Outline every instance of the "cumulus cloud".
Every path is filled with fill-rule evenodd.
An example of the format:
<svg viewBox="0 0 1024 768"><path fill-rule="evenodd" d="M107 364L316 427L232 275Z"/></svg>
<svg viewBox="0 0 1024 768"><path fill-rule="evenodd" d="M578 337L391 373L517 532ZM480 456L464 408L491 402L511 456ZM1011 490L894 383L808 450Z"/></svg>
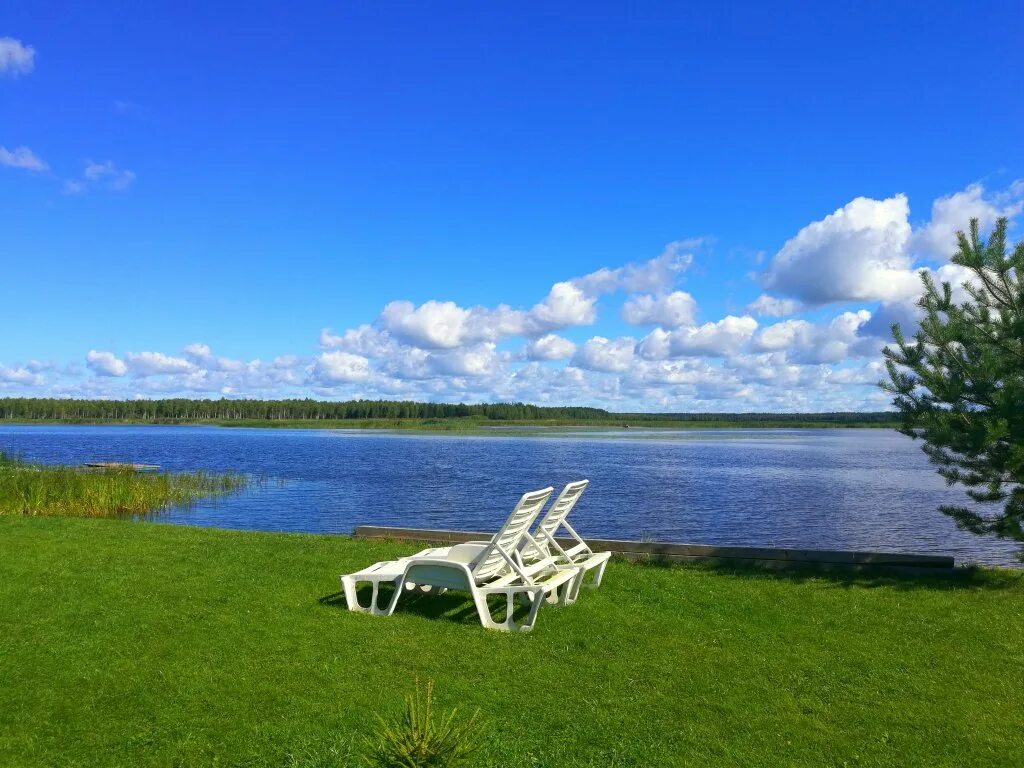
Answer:
<svg viewBox="0 0 1024 768"><path fill-rule="evenodd" d="M108 351L104 351L90 350L86 356L87 367L96 374L102 376L120 377L125 375L128 371L128 367L124 361L118 358L112 353Z"/></svg>
<svg viewBox="0 0 1024 768"><path fill-rule="evenodd" d="M32 72L35 65L35 50L32 46L26 45L19 40L11 37L0 37L0 75L15 77Z"/></svg>
<svg viewBox="0 0 1024 768"><path fill-rule="evenodd" d="M48 165L26 146L20 146L10 150L0 145L0 166L4 166L27 170L33 172L43 172L49 169Z"/></svg>
<svg viewBox="0 0 1024 768"><path fill-rule="evenodd" d="M166 355L162 353L146 351L139 353L129 353L124 357L129 371L135 376L142 377L157 375L190 373L196 370L195 365L186 359Z"/></svg>
<svg viewBox="0 0 1024 768"><path fill-rule="evenodd" d="M394 346L387 333L366 323L355 328L346 330L340 335L327 328L322 329L320 336L320 346L326 349L337 349L371 358L384 356Z"/></svg>
<svg viewBox="0 0 1024 768"><path fill-rule="evenodd" d="M915 333L923 313L918 304L918 295L913 297L880 303L873 313L869 321L864 324L860 330L860 335L888 341L892 340L891 327L897 322L905 336L910 337ZM927 268L920 271L929 273L937 284L949 283L954 303L961 303L969 299L964 285L973 281L973 274L966 268L953 264L945 264L935 269ZM918 293L923 292L923 285L919 288Z"/></svg>
<svg viewBox="0 0 1024 768"><path fill-rule="evenodd" d="M312 372L313 379L322 384L331 385L343 383L364 382L370 378L371 372L368 359L362 356L340 351L324 352L316 358Z"/></svg>
<svg viewBox="0 0 1024 768"><path fill-rule="evenodd" d="M371 321L339 332L323 328L315 355L280 354L267 363L218 357L208 344L192 343L171 356L154 351L122 356L92 349L86 358L88 378L66 366L47 368L46 384L32 378L44 369L33 364L8 364L0 379L4 391L75 396L379 397L439 401L522 401L555 404L592 404L616 409L699 410L824 410L885 407L887 400L872 389L880 374L879 348L888 340L888 325L896 319L911 333L916 323L920 268L957 286L967 277L961 268L934 260L937 246L958 218L979 214L985 223L1020 210L1024 184L994 194L974 185L933 204L930 221L913 230L909 224L909 204L901 195L885 200L859 199L798 231L767 265L761 278L766 290L738 313L698 325L696 319L700 284L682 292L678 285L700 243L673 243L654 260L596 271L554 283L533 305L462 306L452 301L391 302ZM630 324L656 326L641 340L614 337L614 321L578 345L559 331L594 324L605 311L613 314L615 293L622 293L621 318ZM102 184L111 176L100 167L82 175L83 185ZM819 320L811 311L820 305L843 302L834 315Z"/></svg>
<svg viewBox="0 0 1024 768"><path fill-rule="evenodd" d="M809 364L824 363L838 363L851 357L878 353L879 346L875 343L861 338L857 332L872 316L866 309L855 312L845 312L832 319L827 325L819 325L803 320L787 320L762 328L752 340L752 348L756 351L787 351L787 359Z"/></svg>
<svg viewBox="0 0 1024 768"><path fill-rule="evenodd" d="M539 333L569 327L593 324L596 319L596 294L589 294L573 281L555 283L545 298L530 310L528 322L524 328L527 332Z"/></svg>
<svg viewBox="0 0 1024 768"><path fill-rule="evenodd" d="M576 349L576 345L570 340L555 334L547 334L529 342L525 349L525 355L527 359L535 361L549 361L566 359L572 356Z"/></svg>
<svg viewBox="0 0 1024 768"><path fill-rule="evenodd" d="M695 247L699 241L679 241L668 245L662 254L646 262L615 268L604 268L580 277L554 283L543 299L527 310L515 309L503 304L496 307L463 307L452 301L428 301L418 306L402 299L385 305L377 320L378 327L399 342L422 349L451 349L479 343L494 343L513 336L537 337L562 329L593 324L597 318L597 301L603 295L615 292L666 291L691 262L693 255L683 252L684 247ZM668 320L693 309L686 307L688 294L677 292L657 305ZM356 344L358 339L352 330L339 335L326 331L321 333L321 345L327 347Z"/></svg>
<svg viewBox="0 0 1024 768"><path fill-rule="evenodd" d="M909 203L904 195L878 200L857 198L832 214L801 229L775 256L761 277L763 286L811 305L855 301L897 304L914 300L921 292L919 270L930 267L917 263L921 259L943 264L955 250L955 232L966 228L971 218L978 218L983 233L987 233L999 217L1013 218L1024 210L1024 181L1016 181L1003 191L988 194L981 183L972 184L963 190L933 201L930 221L913 230L909 221ZM769 315L779 308L768 295L759 298L747 310Z"/></svg>
<svg viewBox="0 0 1024 768"><path fill-rule="evenodd" d="M428 356L428 362L432 372L443 375L480 377L492 374L499 362L494 343L480 343L467 348L433 353Z"/></svg>
<svg viewBox="0 0 1024 768"><path fill-rule="evenodd" d="M572 359L572 365L577 367L596 371L615 372L623 372L628 370L633 360L636 343L635 339L627 337L611 340L598 336L590 339L579 347Z"/></svg>
<svg viewBox="0 0 1024 768"><path fill-rule="evenodd" d="M398 338L410 344L424 348L454 348L466 342L468 333L467 324L470 316L470 312L451 301L429 301L418 307L408 301L393 301L384 307L379 319L382 326Z"/></svg>
<svg viewBox="0 0 1024 768"><path fill-rule="evenodd" d="M245 362L224 357L215 356L208 345L200 343L194 343L186 346L182 350L186 358L197 366L207 370L220 371L242 371L246 366Z"/></svg>
<svg viewBox="0 0 1024 768"><path fill-rule="evenodd" d="M638 264L632 263L615 269L603 268L580 278L575 278L572 282L588 296L597 296L623 290L628 293L659 293L670 289L678 278L692 264L693 256L692 251L703 244L702 238L670 242L658 257Z"/></svg>
<svg viewBox="0 0 1024 768"><path fill-rule="evenodd" d="M30 370L25 366L7 366L0 364L0 383L7 384L15 384L29 386L37 386L43 383L43 377L37 373Z"/></svg>
<svg viewBox="0 0 1024 768"><path fill-rule="evenodd" d="M111 160L100 163L88 161L82 175L87 181L96 182L105 182L111 189L120 190L127 189L135 179L134 172L117 168Z"/></svg>
<svg viewBox="0 0 1024 768"><path fill-rule="evenodd" d="M662 296L644 295L633 296L627 300L622 309L622 316L625 321L633 325L653 324L671 328L687 325L693 325L696 319L697 303L690 294L683 291L675 291Z"/></svg>
<svg viewBox="0 0 1024 768"><path fill-rule="evenodd" d="M993 228L997 219L1001 217L1013 218L1024 209L1024 181L1016 181L1005 190L994 194L987 194L983 184L973 183L960 192L939 198L933 202L930 221L913 233L909 248L915 254L945 261L956 251L956 231L966 231L971 218L977 218L982 233L986 233Z"/></svg>
<svg viewBox="0 0 1024 768"><path fill-rule="evenodd" d="M186 356L199 361L206 361L212 358L212 350L208 345L200 343L193 343L182 348Z"/></svg>
<svg viewBox="0 0 1024 768"><path fill-rule="evenodd" d="M892 300L912 295L918 290L919 280L910 269L911 261L906 248L911 235L908 200L903 194L879 201L860 197L822 219L804 227L774 256L763 276L764 286L813 305L844 301Z"/></svg>
<svg viewBox="0 0 1024 768"><path fill-rule="evenodd" d="M758 328L758 323L754 318L747 316L738 317L730 315L716 322L709 322L699 326L684 327L671 331L657 328L641 341L638 347L639 354L648 359L665 359L689 356L702 356L719 357L737 352L751 337Z"/></svg>
<svg viewBox="0 0 1024 768"><path fill-rule="evenodd" d="M112 191L125 191L130 188L136 179L136 174L130 170L118 168L112 161L96 162L90 160L85 163L84 170L79 178L65 180L63 187L63 193L71 195L80 194L92 189L102 189Z"/></svg>
<svg viewBox="0 0 1024 768"><path fill-rule="evenodd" d="M790 299L783 299L765 294L761 294L757 299L745 308L748 313L759 316L772 317L782 317L798 313L802 308L800 302Z"/></svg>

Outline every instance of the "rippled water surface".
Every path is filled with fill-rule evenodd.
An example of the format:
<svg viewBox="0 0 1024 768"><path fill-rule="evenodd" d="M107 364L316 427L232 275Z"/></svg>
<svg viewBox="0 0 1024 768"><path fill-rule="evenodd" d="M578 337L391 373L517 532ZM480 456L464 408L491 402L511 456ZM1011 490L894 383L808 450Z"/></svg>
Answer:
<svg viewBox="0 0 1024 768"><path fill-rule="evenodd" d="M158 464L169 470L234 470L266 478L243 494L166 512L159 518L174 523L260 530L347 533L359 524L490 530L497 526L523 491L589 477L591 485L573 514L574 527L586 536L696 543L924 552L954 554L959 562L1014 564L1014 545L960 532L936 508L939 503L960 503L961 492L946 488L912 440L889 430L744 430L563 432L541 436L502 429L489 436L448 436L371 432L181 427L0 426L0 450L12 451L29 460L50 462L127 461Z"/></svg>

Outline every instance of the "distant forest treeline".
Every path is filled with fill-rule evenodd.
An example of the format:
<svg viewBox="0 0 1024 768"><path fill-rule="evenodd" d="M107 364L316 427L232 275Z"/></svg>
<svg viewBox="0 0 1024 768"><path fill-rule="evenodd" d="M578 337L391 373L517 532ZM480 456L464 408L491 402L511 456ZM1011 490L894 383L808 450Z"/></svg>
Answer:
<svg viewBox="0 0 1024 768"><path fill-rule="evenodd" d="M276 421L280 420L469 419L491 421L628 422L761 422L884 423L896 421L896 414L883 412L863 413L614 413L603 409L583 407L550 407L516 403L478 404L474 405L374 400L338 402L308 399L278 400L202 400L180 399L145 400L90 400L23 398L0 398L0 419L18 421L109 421L180 422L259 420Z"/></svg>

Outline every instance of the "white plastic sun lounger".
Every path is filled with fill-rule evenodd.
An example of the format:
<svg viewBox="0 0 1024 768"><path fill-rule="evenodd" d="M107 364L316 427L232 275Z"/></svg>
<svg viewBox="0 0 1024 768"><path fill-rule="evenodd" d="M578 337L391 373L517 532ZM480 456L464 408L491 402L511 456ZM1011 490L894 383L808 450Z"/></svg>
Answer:
<svg viewBox="0 0 1024 768"><path fill-rule="evenodd" d="M418 588L426 592L442 592L450 589L468 591L472 596L482 625L487 628L510 631L528 631L533 628L540 605L548 595L564 605L577 590L582 571L573 565L558 565L554 557L540 558L527 564L515 555L521 542L553 491L551 487L523 495L502 527L491 540L483 545L459 545L426 550L412 557L377 563L359 572L341 576L341 583L349 610L383 616L392 615L403 590ZM505 619L496 622L487 601L489 595L505 596ZM517 597L529 605L526 619L518 623L513 617L514 602ZM369 607L358 602L357 585L368 582L372 589ZM390 582L395 590L383 607L378 603L379 586Z"/></svg>
<svg viewBox="0 0 1024 768"><path fill-rule="evenodd" d="M534 546L522 548L521 553L525 561L529 563L531 550L539 549L541 556L554 557L558 563L576 565L581 571L580 578L575 585L575 591L570 597L570 602L575 600L578 594L579 587L583 584L586 572L596 569L593 580L588 586L595 588L600 586L608 562L611 556L610 552L594 552L567 521L567 517L589 484L588 479L567 484L537 525L531 540ZM563 548L555 537L562 528L575 543Z"/></svg>
<svg viewBox="0 0 1024 768"><path fill-rule="evenodd" d="M568 483L541 519L532 535L528 533L523 536L515 557L525 566L541 561L548 562L552 560L564 567L575 567L580 569L580 578L573 583L570 593L561 600L567 605L576 601L587 571L597 569L589 586L595 588L600 586L611 552L594 552L572 527L566 519L588 485L588 480ZM555 537L562 528L575 543L563 548ZM489 542L468 542L461 546L481 551Z"/></svg>

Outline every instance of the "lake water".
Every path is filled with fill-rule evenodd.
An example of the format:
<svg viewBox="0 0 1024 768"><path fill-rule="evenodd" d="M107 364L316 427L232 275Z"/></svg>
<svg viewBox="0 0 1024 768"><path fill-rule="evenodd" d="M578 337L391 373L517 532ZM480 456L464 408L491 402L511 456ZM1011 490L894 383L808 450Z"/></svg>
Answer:
<svg viewBox="0 0 1024 768"><path fill-rule="evenodd" d="M233 429L209 427L0 426L0 450L16 452L28 460L76 464L88 461L125 461L157 464L169 470L241 471L265 478L245 493L159 514L158 519L181 524L275 531L350 533L357 523L493 531L524 491L587 477L592 483L571 517L583 536L713 544L878 550L951 554L961 563L1015 564L1013 544L962 533L935 507L965 499L958 489L948 489L914 442L892 430L803 430L567 431L538 436L503 429L482 437L324 430Z"/></svg>

